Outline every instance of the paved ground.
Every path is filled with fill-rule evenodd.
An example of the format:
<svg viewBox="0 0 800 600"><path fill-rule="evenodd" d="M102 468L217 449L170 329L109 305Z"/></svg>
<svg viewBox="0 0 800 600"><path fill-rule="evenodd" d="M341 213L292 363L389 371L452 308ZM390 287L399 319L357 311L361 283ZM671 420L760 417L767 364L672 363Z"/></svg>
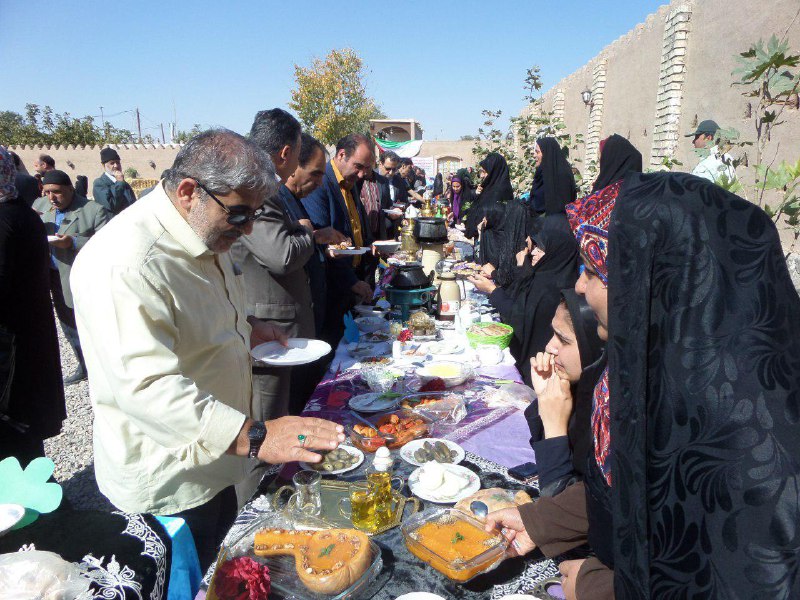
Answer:
<svg viewBox="0 0 800 600"><path fill-rule="evenodd" d="M67 417L60 435L45 441L46 454L55 462L56 468L54 475L57 481L62 485L67 501L76 509L114 510L113 507L99 491L94 476L92 438L93 415L90 402L88 383L85 381L65 388L66 395ZM77 366L77 360L57 325L59 336L62 370L65 375L71 374Z"/></svg>

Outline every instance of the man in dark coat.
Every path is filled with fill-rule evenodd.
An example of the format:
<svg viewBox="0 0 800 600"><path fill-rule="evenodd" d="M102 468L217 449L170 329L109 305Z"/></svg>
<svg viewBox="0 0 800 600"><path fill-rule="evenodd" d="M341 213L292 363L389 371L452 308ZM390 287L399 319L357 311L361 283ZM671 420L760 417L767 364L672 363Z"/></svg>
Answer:
<svg viewBox="0 0 800 600"><path fill-rule="evenodd" d="M74 351L79 364L78 369L64 380L67 385L86 379L87 375L76 327L73 301L69 280L73 263L78 253L93 235L110 220L111 216L101 205L76 194L71 181L67 174L59 170L54 170L46 173L43 179L45 196L37 200L33 207L40 215L45 224L52 255L50 266L51 290L55 309L64 334Z"/></svg>
<svg viewBox="0 0 800 600"><path fill-rule="evenodd" d="M360 134L350 134L337 142L335 157L327 165L323 184L302 201L315 229L331 227L351 239L354 246L369 247L373 241L365 211L356 188L356 182L365 178L375 162L374 144L370 138ZM326 318L326 341L337 344L341 336L343 315L356 302L368 302L372 297L372 288L365 280L372 262L365 256L330 258L328 265L329 300Z"/></svg>
<svg viewBox="0 0 800 600"><path fill-rule="evenodd" d="M6 397L7 405L3 408L3 391L8 383L8 373L4 369L0 378L0 460L12 456L17 457L24 468L33 459L44 454L43 440L59 434L66 415L58 342L53 312L50 302L49 255L44 224L22 199L18 198L13 184L15 171L11 156L0 146L0 362L6 355L10 334L14 336L15 365Z"/></svg>
<svg viewBox="0 0 800 600"><path fill-rule="evenodd" d="M101 153L101 162L105 172L93 182L93 199L113 215L116 215L136 201L136 196L131 187L125 180L121 164L121 159L117 151L111 148L102 148Z"/></svg>

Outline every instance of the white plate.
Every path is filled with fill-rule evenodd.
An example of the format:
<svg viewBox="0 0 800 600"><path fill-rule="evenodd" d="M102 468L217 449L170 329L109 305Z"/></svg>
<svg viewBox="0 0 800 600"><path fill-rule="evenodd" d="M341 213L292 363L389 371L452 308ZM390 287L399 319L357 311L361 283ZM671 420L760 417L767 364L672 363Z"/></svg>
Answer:
<svg viewBox="0 0 800 600"><path fill-rule="evenodd" d="M404 211L395 209L383 209L383 211L387 214L391 215L400 216L404 215Z"/></svg>
<svg viewBox="0 0 800 600"><path fill-rule="evenodd" d="M361 342L357 343L351 343L346 346L348 353L350 356L359 360L366 358L383 356L391 353L391 349L388 343L370 343Z"/></svg>
<svg viewBox="0 0 800 600"><path fill-rule="evenodd" d="M364 316L353 319L359 330L363 333L370 334L382 330L388 329L389 324L383 317L377 316Z"/></svg>
<svg viewBox="0 0 800 600"><path fill-rule="evenodd" d="M24 516L25 512L25 508L18 504L0 504L0 535L4 534L20 521Z"/></svg>
<svg viewBox="0 0 800 600"><path fill-rule="evenodd" d="M383 331L378 331L370 334L366 334L362 336L361 343L380 344L392 341L392 337L390 333Z"/></svg>
<svg viewBox="0 0 800 600"><path fill-rule="evenodd" d="M331 471L318 471L319 473L323 474L334 475L348 472L357 468L364 462L364 453L357 448L351 446L341 445L337 448L347 451L349 453L358 457L358 461L345 468ZM299 464L302 469L317 471L308 463L301 462Z"/></svg>
<svg viewBox="0 0 800 600"><path fill-rule="evenodd" d="M319 340L300 338L293 338L288 340L288 348L276 341L260 344L251 350L251 355L257 360L273 366L293 366L311 363L328 354L331 350L330 345L323 341Z"/></svg>
<svg viewBox="0 0 800 600"><path fill-rule="evenodd" d="M463 343L455 341L442 340L442 341L431 343L428 347L428 353L437 356L464 353L465 347Z"/></svg>
<svg viewBox="0 0 800 600"><path fill-rule="evenodd" d="M430 502L442 504L454 504L462 499L470 496L480 490L481 486L480 480L477 474L463 466L457 465L442 465L443 468L457 475L467 478L469 482L459 493L451 497L439 495L426 489L420 487L419 482L419 477L422 467L419 467L412 472L408 479L408 484L412 493L422 499Z"/></svg>
<svg viewBox="0 0 800 600"><path fill-rule="evenodd" d="M334 255L339 256L347 256L362 255L370 251L370 247L353 248L347 249L329 248L329 249Z"/></svg>
<svg viewBox="0 0 800 600"><path fill-rule="evenodd" d="M59 240L60 239L59 236L53 235L48 235L47 237L47 241L50 242L54 242Z"/></svg>
<svg viewBox="0 0 800 600"><path fill-rule="evenodd" d="M417 449L421 448L426 441L431 443L442 442L446 444L451 451L456 451L457 455L452 463L442 463L445 464L459 464L465 459L465 452L461 446L454 442L445 439L433 438L423 438L410 441L402 447L399 452L401 457L407 462L415 466L420 467L424 463L419 463L413 456Z"/></svg>
<svg viewBox="0 0 800 600"><path fill-rule="evenodd" d="M413 592L404 594L396 598L395 600L445 600L445 598L435 594L427 592Z"/></svg>
<svg viewBox="0 0 800 600"><path fill-rule="evenodd" d="M376 392L371 392L352 397L348 402L349 408L358 412L367 413L375 413L387 411L394 409L402 398L401 394L393 395L387 398L381 398L384 394Z"/></svg>

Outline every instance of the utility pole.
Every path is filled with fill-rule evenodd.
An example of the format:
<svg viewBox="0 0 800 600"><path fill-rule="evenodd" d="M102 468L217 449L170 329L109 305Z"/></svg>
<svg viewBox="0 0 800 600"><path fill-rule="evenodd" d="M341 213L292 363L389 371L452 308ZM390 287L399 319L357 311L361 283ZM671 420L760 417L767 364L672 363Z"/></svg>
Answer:
<svg viewBox="0 0 800 600"><path fill-rule="evenodd" d="M162 143L163 145L165 142L165 136L163 123L161 123L160 126L161 127Z"/></svg>
<svg viewBox="0 0 800 600"><path fill-rule="evenodd" d="M100 106L101 118L103 129L104 131L105 129L105 124L103 106Z"/></svg>
<svg viewBox="0 0 800 600"><path fill-rule="evenodd" d="M140 115L138 107L136 109L136 116L138 135L138 140L141 145L142 142L141 128L140 119Z"/></svg>

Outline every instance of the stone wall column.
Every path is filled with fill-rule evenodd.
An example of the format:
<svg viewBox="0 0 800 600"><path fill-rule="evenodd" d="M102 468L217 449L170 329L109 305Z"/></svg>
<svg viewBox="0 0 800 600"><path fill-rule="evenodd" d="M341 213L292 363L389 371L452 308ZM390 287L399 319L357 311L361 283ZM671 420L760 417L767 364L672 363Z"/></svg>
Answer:
<svg viewBox="0 0 800 600"><path fill-rule="evenodd" d="M687 49L690 30L692 8L690 3L682 3L672 8L665 22L660 71L650 161L650 168L658 168L664 159L673 156L680 137L680 117L686 71Z"/></svg>
<svg viewBox="0 0 800 600"><path fill-rule="evenodd" d="M607 66L607 59L601 58L595 65L592 72L591 101L591 105L586 138L586 151L585 158L587 167L598 160L599 144L601 137L604 102L604 94L606 82Z"/></svg>

